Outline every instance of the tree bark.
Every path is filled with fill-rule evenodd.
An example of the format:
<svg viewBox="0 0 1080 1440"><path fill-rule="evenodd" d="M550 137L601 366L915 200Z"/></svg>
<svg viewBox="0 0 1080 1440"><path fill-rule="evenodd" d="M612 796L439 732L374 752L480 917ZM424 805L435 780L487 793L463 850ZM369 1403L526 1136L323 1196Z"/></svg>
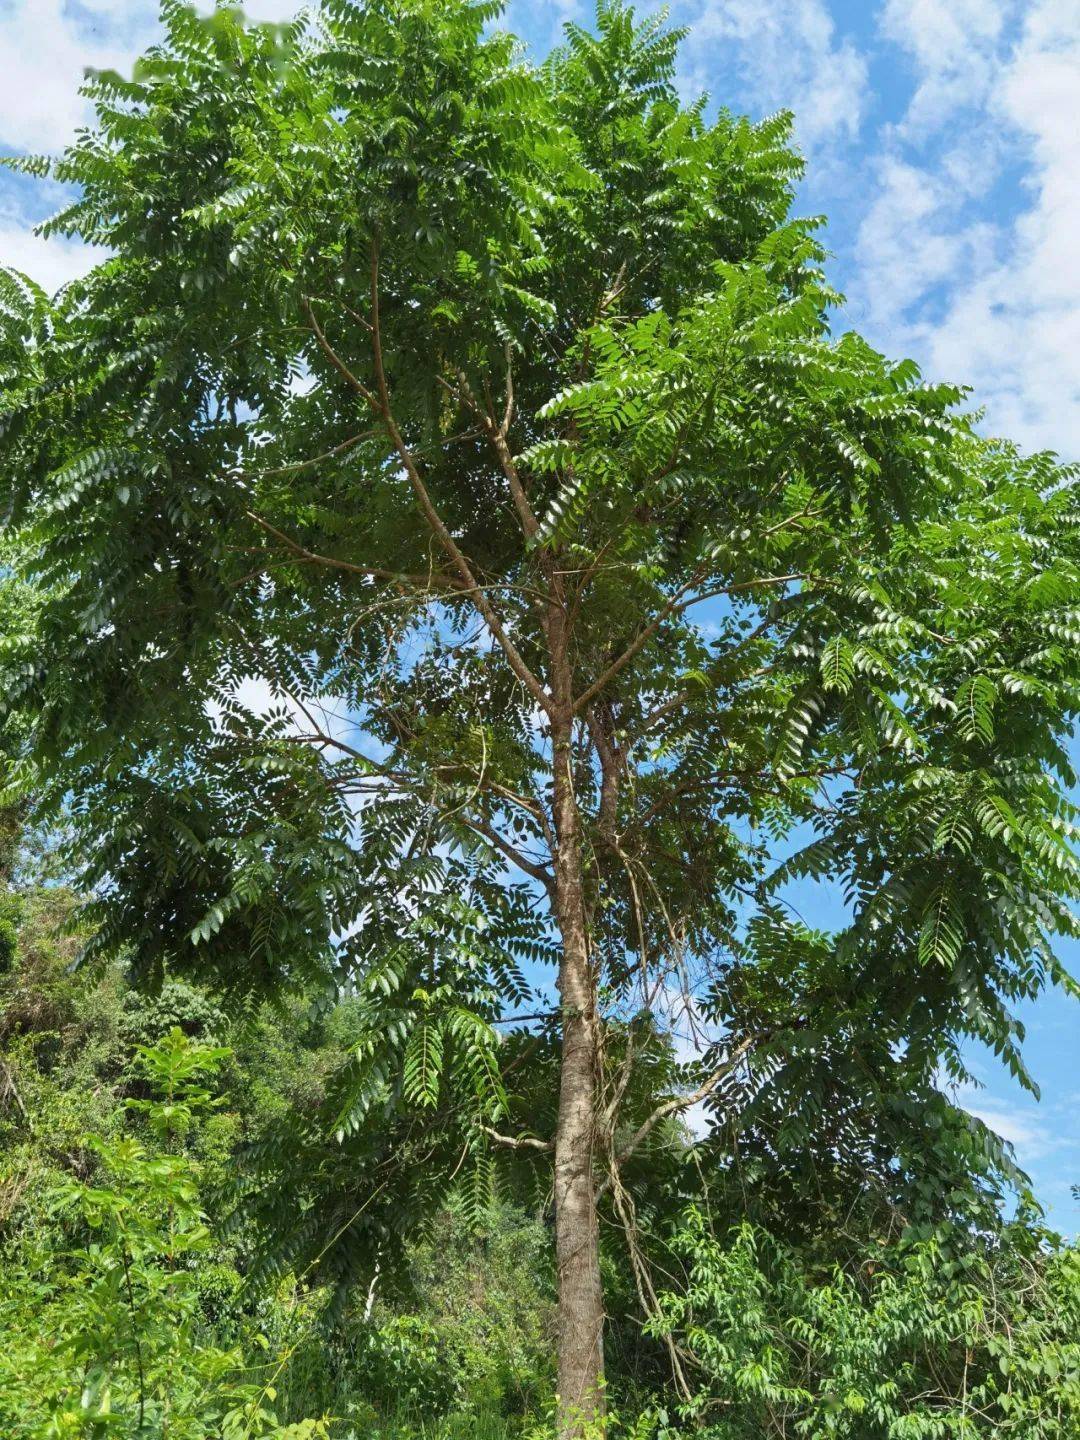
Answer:
<svg viewBox="0 0 1080 1440"><path fill-rule="evenodd" d="M589 1425L603 1420L603 1298L599 1262L599 1233L594 1165L598 1052L595 981L590 960L583 875L580 817L573 786L571 743L572 723L568 706L553 724L556 906L562 949L559 977L563 1025L559 1108L555 1150L554 1191L558 1278L557 1349L560 1440L577 1440Z"/></svg>

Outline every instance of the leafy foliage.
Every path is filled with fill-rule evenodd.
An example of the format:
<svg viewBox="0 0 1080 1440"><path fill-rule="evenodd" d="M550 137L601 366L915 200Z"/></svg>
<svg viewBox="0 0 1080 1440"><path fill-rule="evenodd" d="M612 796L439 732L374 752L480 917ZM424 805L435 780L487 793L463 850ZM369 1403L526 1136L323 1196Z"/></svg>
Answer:
<svg viewBox="0 0 1080 1440"><path fill-rule="evenodd" d="M0 283L0 422L9 563L35 604L0 650L4 711L19 754L7 793L70 819L91 962L129 962L141 983L206 979L254 1016L271 995L349 1002L350 1058L277 1148L262 1146L254 1199L280 1244L267 1266L318 1263L340 1293L404 1262L406 1230L466 1176L476 1217L490 1204L496 1152L532 1169L556 1142L551 1077L555 1036L594 1047L581 1167L632 1240L634 1207L656 1199L632 1163L679 1147L675 1117L697 1095L718 1120L703 1156L724 1188L743 1162L771 1183L811 1174L934 1222L990 1220L1016 1174L1006 1149L937 1094L938 1076L963 1077L963 1042L985 1041L1029 1088L1013 1006L1054 982L1076 993L1054 946L1077 933L1074 778L1065 747L1079 704L1077 470L977 433L963 394L831 327L840 299L826 281L817 221L793 218L789 117L751 123L680 101L673 82L678 34L608 2L539 68L526 63L487 0L326 0L292 26L249 27L226 5L208 22L164 0L164 37L128 79L106 72L88 81L98 123L46 169L79 195L46 229L107 245L112 258L52 299L11 272ZM651 1043L675 987L706 1030L702 1053L681 1066ZM827 882L842 895L847 919L826 935L791 919L790 885ZM550 976L576 945L583 993L553 1017ZM800 1190L781 1229L815 1223ZM270 693L267 706L242 703L253 680Z"/></svg>
<svg viewBox="0 0 1080 1440"><path fill-rule="evenodd" d="M131 990L119 975L69 971L74 938L56 933L73 901L53 889L21 892L15 968L4 978L0 1002L1 1305L9 1345L0 1361L5 1435L138 1435L137 1337L151 1396L143 1433L155 1433L154 1390L167 1395L176 1424L216 1440L255 1412L277 1412L283 1428L257 1413L253 1427L299 1439L297 1416L325 1416L330 1437L508 1440L544 1434L554 1313L546 1224L507 1202L476 1217L467 1188L396 1253L380 1235L381 1270L351 1300L331 1304L333 1272L289 1265L289 1202L277 1198L279 1265L271 1276L257 1265L272 1236L240 1200L269 1152L287 1150L296 1112L316 1112L331 1094L357 1021L348 1000L320 1019L299 1005L289 1013L227 1019L207 996L171 981L153 1000ZM622 1243L605 1233L612 1433L667 1438L719 1416L735 1436L767 1434L778 1416L859 1435L873 1415L963 1435L957 1413L1008 1435L1066 1435L1075 1403L1076 1253L1045 1232L1029 1208L1003 1231L971 1188L975 1154L958 1154L946 1222L928 1178L920 1209L900 1217L891 1198L833 1175L773 1174L745 1141L738 1169L704 1160L672 1129L648 1140L623 1170L636 1201L639 1241L657 1274L672 1277L643 1336L633 1274ZM322 1173L310 1174L311 1151L280 1164L293 1209L327 1210L348 1187L348 1167L365 1163L363 1126L342 1147L328 1147ZM552 1047L509 1097L513 1118L547 1124L558 1057ZM658 1037L652 1079L643 1064L623 1110L629 1132L665 1085ZM504 1181L543 1217L543 1170L523 1153ZM662 1331L670 1329L690 1364L690 1407L671 1393ZM967 1402L962 1399L962 1346L970 1344ZM373 1209L361 1178L351 1177L357 1202Z"/></svg>
<svg viewBox="0 0 1080 1440"><path fill-rule="evenodd" d="M73 1248L64 1256L29 1245L5 1271L4 1323L11 1340L0 1362L0 1413L6 1434L17 1438L168 1434L193 1440L257 1436L289 1440L314 1440L329 1433L321 1422L281 1426L271 1410L272 1387L245 1378L242 1354L216 1347L202 1331L197 1267L213 1246L199 1202L197 1165L177 1147L212 1097L203 1082L225 1052L192 1045L177 1028L157 1047L142 1047L139 1058L157 1098L128 1103L143 1113L158 1146L151 1150L132 1134L84 1141L97 1163L94 1179L69 1179L51 1194L50 1205Z"/></svg>
<svg viewBox="0 0 1080 1440"><path fill-rule="evenodd" d="M1024 1436L1025 1440L1074 1434L1080 1412L1080 1355L1076 1343L1078 1280L1075 1251L1050 1256L1039 1248L1038 1235L1017 1224L988 1246L950 1228L912 1229L892 1244L883 1237L842 1264L809 1270L803 1258L747 1222L723 1238L713 1235L702 1211L690 1210L678 1244L691 1269L686 1292L665 1296L663 1324L677 1329L707 1378L691 1405L709 1439L762 1435L931 1437Z"/></svg>

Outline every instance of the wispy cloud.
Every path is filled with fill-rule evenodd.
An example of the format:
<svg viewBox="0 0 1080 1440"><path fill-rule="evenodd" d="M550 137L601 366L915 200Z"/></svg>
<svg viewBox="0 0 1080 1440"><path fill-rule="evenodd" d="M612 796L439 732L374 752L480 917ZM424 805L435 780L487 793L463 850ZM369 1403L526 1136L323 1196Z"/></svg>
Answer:
<svg viewBox="0 0 1080 1440"><path fill-rule="evenodd" d="M51 294L64 284L88 272L104 252L74 239L54 236L47 240L34 234L29 219L15 207L7 208L0 202L0 262L28 275Z"/></svg>
<svg viewBox="0 0 1080 1440"><path fill-rule="evenodd" d="M0 152L49 155L59 153L92 118L90 107L79 93L88 69L114 69L129 73L135 58L159 35L157 0L23 0L0 1ZM30 233L41 213L27 214L0 182L0 261L26 272L51 292L90 269L101 255L76 241L57 238L46 241ZM292 17L301 7L297 0L245 0L244 12L255 21L281 21ZM213 7L205 0L198 8L208 13Z"/></svg>
<svg viewBox="0 0 1080 1440"><path fill-rule="evenodd" d="M75 9L63 0L14 0L0 10L0 72L5 78L0 90L0 146L29 153L52 153L66 145L89 116L86 102L77 94L87 68L119 68L127 66L156 29L156 7L141 0L88 0Z"/></svg>
<svg viewBox="0 0 1080 1440"><path fill-rule="evenodd" d="M828 7L822 0L775 0L767 5L758 0L705 0L702 5L684 1L673 7L673 18L692 27L692 42L685 53L689 65L683 80L688 91L714 90L714 75L730 60L736 70L746 102L760 113L793 108L800 142L807 150L838 139L851 141L857 138L868 98L868 71L866 59L849 39L839 37Z"/></svg>
<svg viewBox="0 0 1080 1440"><path fill-rule="evenodd" d="M0 6L0 73L5 78L0 90L0 146L32 153L52 153L68 143L79 126L88 120L88 108L78 92L87 67L128 70L136 56L159 34L157 0L33 0L8 0ZM304 7L299 0L244 0L243 11L253 21L285 21ZM197 8L207 14L214 8L211 0L202 0Z"/></svg>
<svg viewBox="0 0 1080 1440"><path fill-rule="evenodd" d="M1047 1118L1033 1113L1024 1106L990 1098L968 1097L967 1104L961 1099L964 1109L982 1121L1001 1138L1013 1146L1021 1166L1045 1158L1059 1147L1060 1142Z"/></svg>
<svg viewBox="0 0 1080 1440"><path fill-rule="evenodd" d="M520 33L526 30L534 36L540 48L537 58L542 58L546 47L553 47L563 42L565 25L569 22L588 24L594 12L594 7L590 0L546 0L542 7L542 15L537 13L540 8L531 0L510 0L502 22L511 32Z"/></svg>
<svg viewBox="0 0 1080 1440"><path fill-rule="evenodd" d="M1032 448L1054 446L1070 457L1080 455L1080 89L1080 0L1039 0L1025 9L1022 25L1011 25L1012 4L946 4L941 0L892 0L882 15L885 33L907 45L917 69L917 87L903 121L884 136L885 146L871 168L881 186L859 233L857 289L868 299L870 329L881 344L913 353L933 375L972 384L993 428ZM1024 167L1019 213L1002 214L993 197L1005 163Z"/></svg>
<svg viewBox="0 0 1080 1440"><path fill-rule="evenodd" d="M1017 0L886 0L879 19L882 36L909 53L916 65L919 80L904 117L904 128L910 133L939 127L960 109L985 103L998 66L999 48L1017 6Z"/></svg>

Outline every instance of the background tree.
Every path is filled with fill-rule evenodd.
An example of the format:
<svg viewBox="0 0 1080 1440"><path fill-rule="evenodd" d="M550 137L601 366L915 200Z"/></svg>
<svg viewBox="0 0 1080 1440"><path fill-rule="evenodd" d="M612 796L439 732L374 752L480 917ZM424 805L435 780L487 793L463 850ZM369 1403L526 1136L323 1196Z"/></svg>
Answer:
<svg viewBox="0 0 1080 1440"><path fill-rule="evenodd" d="M1065 977L1052 950L1077 887L1064 740L1077 700L1077 495L1074 472L977 436L954 387L926 384L849 333L833 339L816 224L788 216L798 163L782 116L757 126L680 103L672 82L679 34L608 3L539 69L490 26L499 6L431 0L325 0L312 21L249 29L225 7L207 24L165 0L166 37L127 80L107 73L90 82L99 120L50 171L81 193L50 228L108 245L113 257L51 302L20 276L5 275L4 472L17 568L44 592L37 632L6 647L7 703L33 716L22 779L56 808L72 795L99 958L130 948L144 977L193 970L242 995L302 985L356 990L367 1010L335 1122L342 1138L389 1105L410 1107L438 1141L416 1151L429 1173L488 1172L491 1151L552 1158L562 1434L603 1410L598 1201L634 1231L625 1167L669 1117L702 1100L773 1164L824 1125L835 1162L871 1182L894 1173L895 1124L972 1034L994 1046L1026 1084L1010 1002ZM554 1132L514 1128L513 1082L493 1026L550 1007L543 966L557 975L558 1100ZM710 1026L704 1053L637 1124L620 1124L641 1048L634 1016L667 1013L674 988ZM796 876L826 877L842 890L849 918L829 935L791 917L784 886ZM268 682L276 704L257 718L236 697L251 676Z"/></svg>

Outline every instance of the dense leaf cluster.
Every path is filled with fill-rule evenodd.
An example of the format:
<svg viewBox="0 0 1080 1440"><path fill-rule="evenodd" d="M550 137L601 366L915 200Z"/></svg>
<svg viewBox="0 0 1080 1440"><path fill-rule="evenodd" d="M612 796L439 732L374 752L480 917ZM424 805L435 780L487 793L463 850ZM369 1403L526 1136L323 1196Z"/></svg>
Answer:
<svg viewBox="0 0 1080 1440"><path fill-rule="evenodd" d="M92 960L128 960L142 982L197 975L248 1007L291 988L326 1006L350 999L350 1055L321 1106L291 1116L292 1140L259 1187L286 1263L318 1255L342 1283L392 1265L410 1220L467 1173L478 1213L489 1197L495 1152L536 1178L555 1137L553 969L566 954L567 893L583 894L596 1091L594 1182L628 1234L668 1183L679 1110L700 1097L717 1121L699 1156L727 1197L753 1186L785 1241L820 1222L822 1193L872 1216L990 1226L1012 1172L1002 1145L939 1093L972 1038L989 1044L1027 1086L1014 1005L1068 979L1053 947L1077 932L1074 777L1065 748L1080 700L1080 515L1076 469L980 434L960 392L839 333L817 223L790 214L798 163L784 115L755 124L680 101L673 80L679 35L612 2L538 67L497 27L498 5L450 0L327 0L290 27L249 27L226 6L209 21L164 0L165 36L128 78L105 72L88 82L98 121L48 171L78 196L46 229L107 245L111 258L52 298L12 271L0 274L0 432L6 563L35 597L0 649L3 705L19 757L8 793L70 818ZM846 917L828 933L792 915L792 885L832 886ZM689 1064L658 1043L678 990L703 1043Z"/></svg>

